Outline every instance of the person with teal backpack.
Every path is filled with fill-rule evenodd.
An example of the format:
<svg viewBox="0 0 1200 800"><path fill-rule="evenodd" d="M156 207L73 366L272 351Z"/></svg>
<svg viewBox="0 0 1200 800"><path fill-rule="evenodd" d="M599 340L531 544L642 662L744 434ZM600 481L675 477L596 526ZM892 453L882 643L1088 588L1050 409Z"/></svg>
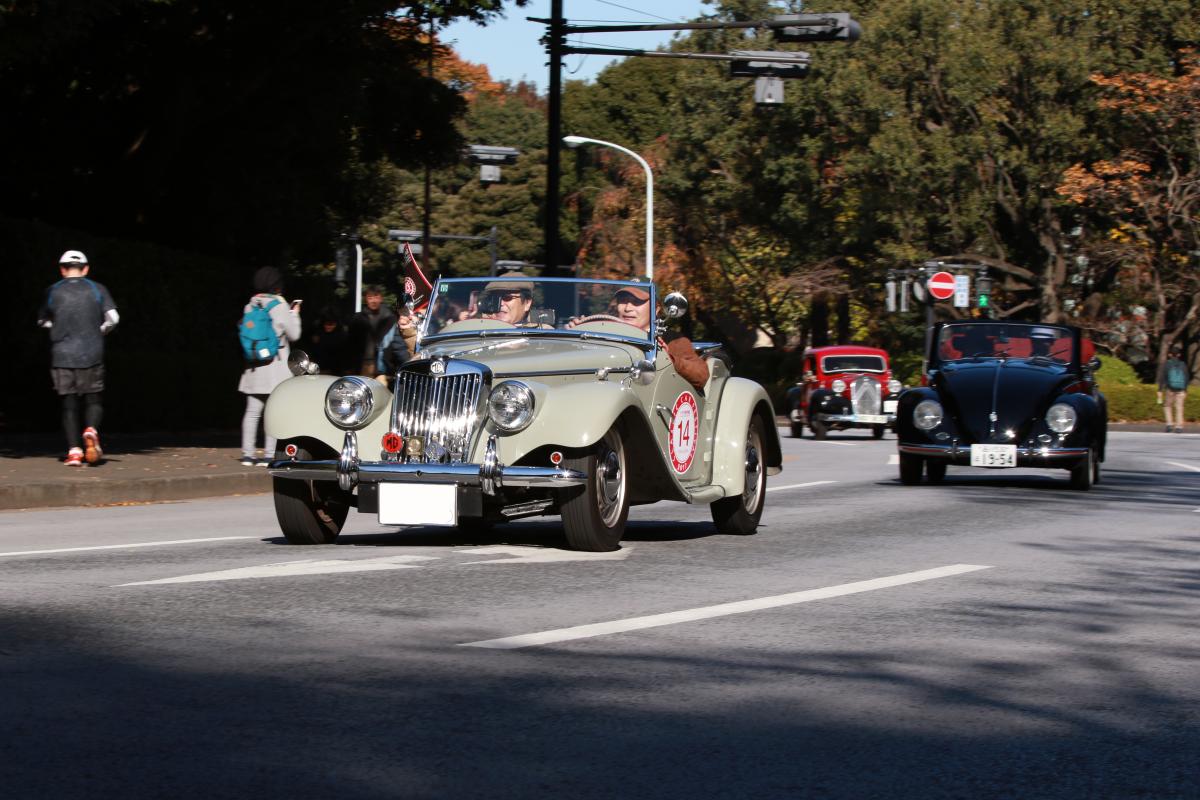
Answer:
<svg viewBox="0 0 1200 800"><path fill-rule="evenodd" d="M275 386L292 376L287 364L291 342L297 340L301 335L300 300L295 300L289 305L281 295L283 282L281 273L276 267L264 266L255 272L254 281L255 294L245 306L238 328L239 340L245 364L238 388L246 397L246 407L243 418L241 444L243 465L265 465L274 455L276 441L264 435L264 458L256 458L256 441L267 398Z"/></svg>
<svg viewBox="0 0 1200 800"><path fill-rule="evenodd" d="M1184 412L1187 390L1190 379L1187 366L1182 359L1182 347L1177 342L1170 346L1169 356L1160 366L1158 377L1158 400L1163 406L1167 432L1182 433L1185 418Z"/></svg>

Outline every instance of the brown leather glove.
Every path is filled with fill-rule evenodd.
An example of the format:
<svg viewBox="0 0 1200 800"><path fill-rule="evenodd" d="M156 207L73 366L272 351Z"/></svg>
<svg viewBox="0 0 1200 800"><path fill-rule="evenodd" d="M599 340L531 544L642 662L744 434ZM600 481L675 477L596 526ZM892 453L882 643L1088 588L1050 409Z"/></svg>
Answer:
<svg viewBox="0 0 1200 800"><path fill-rule="evenodd" d="M684 336L674 339L667 344L667 352L678 374L698 390L703 389L709 379L709 369L706 361L698 356L690 340Z"/></svg>

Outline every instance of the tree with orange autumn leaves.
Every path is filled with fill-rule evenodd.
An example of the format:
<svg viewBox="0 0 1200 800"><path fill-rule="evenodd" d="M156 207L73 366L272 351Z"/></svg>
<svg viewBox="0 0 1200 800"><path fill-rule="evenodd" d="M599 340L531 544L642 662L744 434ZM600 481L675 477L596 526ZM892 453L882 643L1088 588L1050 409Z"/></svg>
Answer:
<svg viewBox="0 0 1200 800"><path fill-rule="evenodd" d="M1115 340L1140 327L1161 360L1172 342L1186 335L1200 319L1200 73L1200 54L1189 48L1178 53L1173 76L1134 72L1091 76L1103 93L1097 104L1114 120L1113 130L1120 132L1120 152L1112 158L1074 164L1066 171L1058 190L1068 201L1089 213L1098 232L1085 244L1084 255L1098 263L1099 275L1111 287L1106 299L1097 294L1085 304L1090 325L1110 332ZM1130 320L1118 310L1121 306L1146 308L1144 319Z"/></svg>

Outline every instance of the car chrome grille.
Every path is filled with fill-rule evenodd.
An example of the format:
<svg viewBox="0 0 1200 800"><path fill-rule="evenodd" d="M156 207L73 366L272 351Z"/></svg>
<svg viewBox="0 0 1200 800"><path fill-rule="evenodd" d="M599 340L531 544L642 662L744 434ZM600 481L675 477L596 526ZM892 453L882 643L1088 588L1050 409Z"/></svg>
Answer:
<svg viewBox="0 0 1200 800"><path fill-rule="evenodd" d="M405 458L409 461L461 463L467 459L482 416L481 398L491 379L490 370L475 362L451 360L416 361L399 370L395 380L391 430L401 435L406 442L415 436L422 439L422 455L417 458Z"/></svg>
<svg viewBox="0 0 1200 800"><path fill-rule="evenodd" d="M879 414L881 410L881 396L879 382L874 378L867 376L861 376L852 383L851 390L851 400L854 414Z"/></svg>

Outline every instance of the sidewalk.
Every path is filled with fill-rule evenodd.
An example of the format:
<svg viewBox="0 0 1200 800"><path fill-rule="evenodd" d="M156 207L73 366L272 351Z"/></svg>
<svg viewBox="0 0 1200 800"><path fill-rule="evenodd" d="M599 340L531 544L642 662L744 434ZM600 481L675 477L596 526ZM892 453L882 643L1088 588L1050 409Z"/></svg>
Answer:
<svg viewBox="0 0 1200 800"><path fill-rule="evenodd" d="M102 438L106 461L94 466L68 467L61 463L65 450L58 435L5 435L0 442L0 510L55 507L117 505L173 501L207 497L271 492L271 480L264 467L242 466L239 462L241 453L236 432L206 432L195 434L116 434Z"/></svg>
<svg viewBox="0 0 1200 800"><path fill-rule="evenodd" d="M68 467L62 463L63 448L57 435L5 435L0 442L0 511L33 508L118 505L175 501L206 497L269 493L272 485L265 468L241 466L237 432L204 432L192 434L114 434L103 439L106 461L98 466ZM1110 431L1162 432L1163 423L1111 423ZM1200 433L1200 426L1189 424L1184 430L1189 433ZM780 425L787 425L786 417L779 417Z"/></svg>

